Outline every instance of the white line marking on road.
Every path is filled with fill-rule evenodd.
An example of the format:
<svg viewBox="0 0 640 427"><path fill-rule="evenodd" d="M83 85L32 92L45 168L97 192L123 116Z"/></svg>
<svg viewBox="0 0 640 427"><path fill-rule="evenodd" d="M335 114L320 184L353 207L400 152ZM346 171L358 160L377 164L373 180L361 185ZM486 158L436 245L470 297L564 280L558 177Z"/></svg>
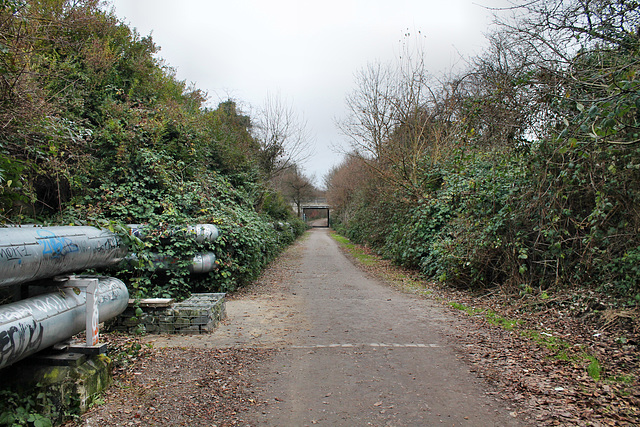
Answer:
<svg viewBox="0 0 640 427"><path fill-rule="evenodd" d="M297 349L331 348L342 348L365 347L374 347L372 348L381 347L406 348L437 348L441 347L440 345L431 343L430 344L418 343L409 343L405 344L395 343L333 343L329 344L317 344L297 345L293 345L292 348Z"/></svg>

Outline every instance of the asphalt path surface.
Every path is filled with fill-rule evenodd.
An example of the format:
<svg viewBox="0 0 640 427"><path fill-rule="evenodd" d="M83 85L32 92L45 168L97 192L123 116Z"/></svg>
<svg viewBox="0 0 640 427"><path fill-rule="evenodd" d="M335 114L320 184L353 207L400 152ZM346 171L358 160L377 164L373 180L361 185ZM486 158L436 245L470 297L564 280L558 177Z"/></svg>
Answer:
<svg viewBox="0 0 640 427"><path fill-rule="evenodd" d="M227 302L228 320L210 336L154 338L155 346L243 347L254 346L278 349L276 355L260 369L252 385L255 399L266 403L256 412L243 415L253 425L278 426L440 426L514 426L520 423L511 415L506 403L497 400L484 383L473 374L457 352L451 337L455 335L456 317L440 305L428 299L400 292L371 277L343 254L327 229L315 228L297 245L296 254L277 267L278 272L264 278L262 292L233 299Z"/></svg>

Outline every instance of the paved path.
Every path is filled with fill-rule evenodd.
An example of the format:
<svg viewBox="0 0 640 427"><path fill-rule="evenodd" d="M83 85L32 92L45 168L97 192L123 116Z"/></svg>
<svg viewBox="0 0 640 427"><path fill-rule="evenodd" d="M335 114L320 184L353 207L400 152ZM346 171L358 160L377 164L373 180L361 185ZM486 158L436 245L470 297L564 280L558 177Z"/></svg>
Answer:
<svg viewBox="0 0 640 427"><path fill-rule="evenodd" d="M200 345L204 347L257 346L280 349L269 364L262 367L254 383L255 400L269 403L258 413L244 415L254 425L277 426L507 426L518 425L504 404L487 394L483 384L458 357L448 337L454 334L455 317L440 306L426 299L404 294L380 283L352 264L339 249L326 229L314 229L295 249L295 255L287 258L263 278L262 291L233 299L227 303L229 318L215 333L207 337L166 337L155 339L155 345ZM174 340L192 340L186 344Z"/></svg>
<svg viewBox="0 0 640 427"><path fill-rule="evenodd" d="M260 387L260 395L276 402L255 419L265 425L280 426L325 425L330 426L427 426L436 425L503 426L516 424L506 410L500 410L497 402L487 397L478 381L458 358L445 339L449 327L449 315L429 301L400 293L381 284L353 265L340 251L325 229L315 229L305 244L299 268L292 278L291 291L301 298L305 327L298 331L292 345L285 348L265 370L266 377Z"/></svg>

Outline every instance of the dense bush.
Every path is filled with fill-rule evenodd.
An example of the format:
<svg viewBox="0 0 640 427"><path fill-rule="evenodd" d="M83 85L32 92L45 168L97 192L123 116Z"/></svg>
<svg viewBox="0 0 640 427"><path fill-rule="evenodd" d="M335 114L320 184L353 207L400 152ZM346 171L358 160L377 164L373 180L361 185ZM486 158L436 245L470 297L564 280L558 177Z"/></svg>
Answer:
<svg viewBox="0 0 640 427"><path fill-rule="evenodd" d="M4 223L91 224L112 228L130 244L136 260L123 264L114 274L124 279L134 296L168 296L182 298L194 291L228 291L243 285L255 277L268 262L305 230L292 213L282 198L266 186L259 164L261 146L252 135L252 119L239 111L234 101L221 102L215 110L208 107L203 92L176 79L173 71L154 55L159 51L151 37L142 37L118 20L97 0L11 0L0 2L0 105L0 151L0 221ZM222 234L214 244L197 243L174 231L200 222L217 224ZM196 253L213 251L217 256L217 269L209 274L191 274L186 269ZM126 224L144 224L147 236L141 241L128 235ZM157 269L158 259L167 259L177 268Z"/></svg>
<svg viewBox="0 0 640 427"><path fill-rule="evenodd" d="M525 5L521 17L504 25L491 37L491 50L460 77L443 82L430 81L420 60L382 74L374 65L359 76L360 86L348 100L352 113L344 129L354 139L353 150L373 172L367 183L355 190L334 178L329 187L337 201L336 226L344 235L368 245L399 264L419 269L426 275L460 287L479 288L498 286L514 292L556 289L591 290L615 299L617 304L640 304L640 209L640 61L640 11L626 2L613 0L593 8L584 8L581 2L533 1ZM346 176L353 165L345 163L331 177ZM376 188L369 195L363 188Z"/></svg>
<svg viewBox="0 0 640 427"><path fill-rule="evenodd" d="M637 199L640 186L634 165L640 161L636 148L600 145L574 156L563 152L562 144L543 142L530 148L526 155L512 154L505 156L467 155L451 163L443 175L444 182L440 189L413 203L399 202L403 199L394 194L387 200L379 198L360 203L348 222L339 223L337 229L354 240L371 246L387 257L404 266L418 268L426 275L456 286L478 288L497 285L510 287L516 291L522 288L543 290L560 287L597 289L632 305L638 302L640 275L636 262L639 252Z"/></svg>

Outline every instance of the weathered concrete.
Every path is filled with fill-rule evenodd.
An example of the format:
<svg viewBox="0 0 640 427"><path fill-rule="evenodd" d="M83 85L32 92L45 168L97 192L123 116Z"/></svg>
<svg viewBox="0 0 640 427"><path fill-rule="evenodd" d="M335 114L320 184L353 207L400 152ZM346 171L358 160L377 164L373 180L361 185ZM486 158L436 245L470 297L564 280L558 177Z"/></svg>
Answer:
<svg viewBox="0 0 640 427"><path fill-rule="evenodd" d="M111 359L103 354L90 357L77 353L62 352L34 356L24 360L9 368L0 371L3 386L8 387L18 392L31 392L36 391L46 396L60 413L77 411L82 412L86 411L91 403L94 396L106 389L112 383L111 368Z"/></svg>
<svg viewBox="0 0 640 427"><path fill-rule="evenodd" d="M316 424L330 426L431 426L435 425L462 426L518 426L519 422L511 417L505 407L486 393L482 383L460 359L448 336L453 334L455 321L442 307L429 300L398 292L380 283L355 266L340 251L325 229L314 229L304 243L302 257L287 284L290 292L301 301L298 323L302 326L291 337L292 345L283 347L270 364L260 368L262 380L254 384L255 400L271 403L261 413L247 414L247 422L253 426L299 426Z"/></svg>

